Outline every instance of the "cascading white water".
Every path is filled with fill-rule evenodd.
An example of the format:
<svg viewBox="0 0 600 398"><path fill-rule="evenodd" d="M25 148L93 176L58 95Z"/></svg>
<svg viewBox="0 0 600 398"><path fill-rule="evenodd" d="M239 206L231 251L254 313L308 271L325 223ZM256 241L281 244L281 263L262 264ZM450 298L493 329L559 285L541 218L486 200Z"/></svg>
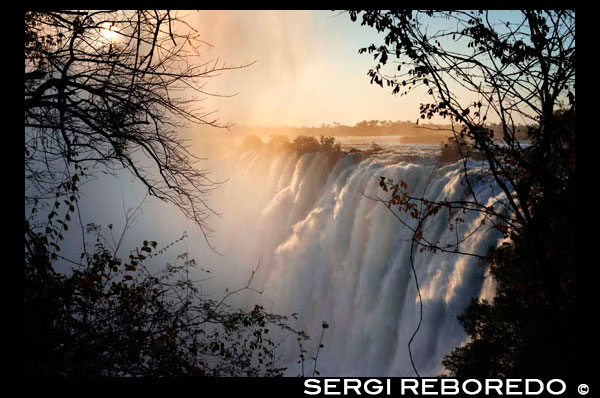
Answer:
<svg viewBox="0 0 600 398"><path fill-rule="evenodd" d="M261 265L253 283L265 292L258 299L268 311L285 314L297 313L297 325L312 335L308 357L314 355L323 320L331 325L325 334L317 366L321 375L356 376L413 376L407 344L419 321L419 300L409 258L412 232L395 218L387 207L367 196L385 196L378 184L380 176L406 182L411 193L433 200L462 199L467 196L467 184L461 184L462 162L441 167L419 147L405 147L368 156L358 153L315 153L300 155L291 151L271 152L265 147L242 152L233 151L223 161L229 168L223 171L231 179L214 195L224 218L213 223L217 232L215 244L226 256L217 261L229 265L231 283L241 285L260 257ZM421 375L437 375L442 371L441 358L466 339L457 318L471 297L490 297L493 293L492 282L475 258L449 253L432 252L415 253L414 262L423 302L423 323L411 346L414 360ZM455 242L481 223L482 214L468 213L461 216L466 220L454 230L448 229L449 215L442 211L427 221L425 229L427 237L442 244ZM460 244L461 251L483 254L498 243L499 236L486 228L480 228ZM298 375L298 344L291 337L279 364L290 366L290 375ZM487 177L473 185L479 202L490 205L497 200ZM307 373L312 374L312 361L306 360ZM408 222L416 225L406 214L397 213ZM471 171L482 165L468 164ZM240 264L247 264L249 268L239 271Z"/></svg>

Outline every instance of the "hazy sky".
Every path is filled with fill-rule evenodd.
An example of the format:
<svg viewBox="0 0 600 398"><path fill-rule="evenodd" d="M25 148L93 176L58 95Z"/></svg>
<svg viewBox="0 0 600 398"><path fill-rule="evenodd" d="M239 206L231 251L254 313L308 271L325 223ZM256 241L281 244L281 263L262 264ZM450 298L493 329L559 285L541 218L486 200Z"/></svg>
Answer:
<svg viewBox="0 0 600 398"><path fill-rule="evenodd" d="M292 125L318 126L335 122L352 125L363 120L417 120L419 104L425 98L415 93L405 97L394 97L390 89L371 84L366 72L375 65L372 55L358 53L359 48L382 41L382 37L374 29L351 21L348 15L330 11L268 11L203 11L189 16L203 38L214 46L203 54L208 59L215 58L235 64L257 62L244 70L226 72L208 82L206 88L225 94L239 93L235 98L211 98L206 100L206 109L219 109L219 119L240 124L267 125L271 126Z"/></svg>

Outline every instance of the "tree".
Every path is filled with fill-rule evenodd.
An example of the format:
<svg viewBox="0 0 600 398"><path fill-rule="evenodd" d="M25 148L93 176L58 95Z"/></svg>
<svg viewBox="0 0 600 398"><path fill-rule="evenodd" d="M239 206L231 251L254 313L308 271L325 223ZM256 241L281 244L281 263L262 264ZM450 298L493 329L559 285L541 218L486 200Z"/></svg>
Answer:
<svg viewBox="0 0 600 398"><path fill-rule="evenodd" d="M245 311L231 306L226 301L229 297L244 290L256 291L251 286L254 270L246 286L229 292L218 301L203 293L198 282L190 276L196 264L186 253L180 254L175 262L158 271L146 266L145 259L164 254L176 241L158 250L156 241L145 241L131 253L125 262L107 244L107 229L93 224L88 225L88 232L96 236L94 251L83 255L70 274L56 272L52 266L51 254L57 247L48 244L46 235L34 232L26 226L25 283L25 375L30 376L281 376L287 367L277 366L275 339L278 331L296 335L300 341L307 341L307 335L290 327L286 316L271 314L256 304L252 310Z"/></svg>
<svg viewBox="0 0 600 398"><path fill-rule="evenodd" d="M321 136L317 141L317 138L312 136L298 135L287 147L292 150L297 151L301 154L307 153L320 152L339 152L341 149L341 145L335 141L335 138L327 136Z"/></svg>
<svg viewBox="0 0 600 398"><path fill-rule="evenodd" d="M247 285L215 300L202 293L200 283L189 274L196 263L185 253L161 270L148 266L148 259L164 253L172 244L158 250L156 241L146 240L124 260L118 252L132 214L127 214L121 238L111 246L106 228L91 224L82 233L84 251L78 261L61 254L61 243L80 201L79 186L101 168L112 173L118 166L129 170L148 190L149 194L177 205L185 215L197 223L208 240L207 217L213 212L206 202L206 195L218 185L208 178L207 171L194 168L195 159L177 133L187 122L218 127L228 127L197 106L195 95L213 95L204 89L204 82L218 72L243 67L220 65L215 61L198 63L201 40L185 19L170 11L33 11L25 12L25 268L25 374L31 376L169 376L191 375L234 376L281 375L286 368L276 366L274 334L278 331L297 336L299 344L309 336L288 326L287 317L269 313L259 306L247 311L228 305L227 299L243 290L251 290L252 274ZM73 266L70 271L57 272L57 262ZM96 241L85 243L90 234Z"/></svg>
<svg viewBox="0 0 600 398"><path fill-rule="evenodd" d="M442 147L438 159L441 162L448 162L453 163L457 161L462 160L466 158L476 159L478 160L482 159L482 154L479 152L473 150L473 146L466 142L465 138L449 137L445 143L442 143Z"/></svg>
<svg viewBox="0 0 600 398"><path fill-rule="evenodd" d="M71 172L74 165L87 169L101 167L112 173L117 166L129 170L148 190L149 194L174 204L189 218L197 223L207 238L211 231L207 219L213 211L206 202L206 197L218 184L210 179L207 171L195 168L196 157L190 153L178 133L185 123L223 127L228 127L198 105L198 95L217 95L205 90L205 82L219 72L244 67L221 64L216 61L199 61L201 46L205 44L185 19L173 11L101 11L25 12L25 165L27 186L26 199L29 204L55 192L62 176Z"/></svg>
<svg viewBox="0 0 600 398"><path fill-rule="evenodd" d="M335 138L333 137L325 136L321 135L319 140L319 144L321 148L322 151L340 151L341 149L341 144L336 142Z"/></svg>
<svg viewBox="0 0 600 398"><path fill-rule="evenodd" d="M293 140L290 146L292 149L297 151L301 153L306 153L315 152L319 151L320 147L319 141L315 137L302 135L299 135Z"/></svg>
<svg viewBox="0 0 600 398"><path fill-rule="evenodd" d="M498 283L497 296L491 308L485 303L474 303L460 319L472 341L463 349L458 349L445 360L445 365L455 374L467 374L477 366L485 374L505 374L525 369L536 375L549 375L552 368L575 373L575 302L574 291L575 259L574 225L575 215L575 13L571 11L523 11L500 15L491 11L348 11L353 22L361 16L363 25L368 25L385 35L384 44L360 48L359 53L372 53L378 64L368 72L372 83L391 88L393 94L405 95L416 88L423 88L432 100L420 106L420 120L439 117L450 121L459 152L464 139L472 144L475 150L482 153L490 174L505 198L493 206L486 206L479 201L471 185L477 182L463 152L463 182L469 186L469 197L459 201L436 202L413 196L404 182L394 182L382 177L381 186L390 196L384 201L389 207L403 210L419 221L413 235L413 246L420 246L420 250L444 251L467 255L478 255L484 263L489 264ZM424 228L426 219L440 211L447 211L454 223L460 221L459 211L484 213L486 222L508 239L504 248L481 255L461 252L459 246L441 247L427 238ZM495 339L493 331L504 326L511 315L515 325L502 331L510 340ZM530 125L527 134L528 146L519 141L518 123ZM493 116L500 125L500 140L485 122ZM523 342L532 342L527 334L546 337L528 348ZM386 72L392 59L397 63L394 72ZM539 317L526 316L533 307L538 311ZM497 355L486 355L495 350Z"/></svg>

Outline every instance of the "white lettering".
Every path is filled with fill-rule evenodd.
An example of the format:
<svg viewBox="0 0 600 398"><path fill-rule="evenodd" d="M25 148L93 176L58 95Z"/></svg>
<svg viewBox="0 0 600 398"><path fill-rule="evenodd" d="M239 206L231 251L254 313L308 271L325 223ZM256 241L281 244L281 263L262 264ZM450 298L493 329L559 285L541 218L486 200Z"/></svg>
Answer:
<svg viewBox="0 0 600 398"><path fill-rule="evenodd" d="M335 383L341 380L339 379L325 379L324 386L325 384L324 390L324 394L327 395L341 395L341 392L337 391L330 391L329 387L333 387L335 389L336 386Z"/></svg>
<svg viewBox="0 0 600 398"><path fill-rule="evenodd" d="M563 393L566 389L566 384L560 379L552 379L546 384L546 388L549 393L553 395L559 395ZM549 386L555 382L559 382L562 386L562 388L559 392L553 391Z"/></svg>
<svg viewBox="0 0 600 398"><path fill-rule="evenodd" d="M422 395L438 395L438 391L427 391L428 388L433 388L435 387L434 383L438 380L434 379L421 379L421 391Z"/></svg>
<svg viewBox="0 0 600 398"><path fill-rule="evenodd" d="M542 381L538 379L526 379L525 384L525 395L538 395L542 393L544 389L544 385ZM539 390L533 393L530 389L530 382L534 382L538 384L539 388Z"/></svg>
<svg viewBox="0 0 600 398"><path fill-rule="evenodd" d="M320 385L319 386L320 381L317 379L308 379L304 381L305 388L313 388L316 390L312 391L304 389L304 393L308 395L315 395L320 394L321 390Z"/></svg>
<svg viewBox="0 0 600 398"><path fill-rule="evenodd" d="M463 382L462 387L463 392L469 395L475 395L482 391L482 386L480 382L476 379L468 379ZM466 387L467 383L468 385L470 383L474 383L478 386L476 391L469 391Z"/></svg>
<svg viewBox="0 0 600 398"><path fill-rule="evenodd" d="M513 384L513 382L518 383L522 380L520 379L507 379L506 382L506 394L509 395L522 395L523 393L519 391L511 391L511 388L518 388L518 386L517 384Z"/></svg>
<svg viewBox="0 0 600 398"><path fill-rule="evenodd" d="M503 383L504 382L500 379L486 379L485 382L485 393L486 395L490 395L489 393L491 389L495 390L498 395L503 395L501 390ZM495 385L491 385L493 381Z"/></svg>
<svg viewBox="0 0 600 398"><path fill-rule="evenodd" d="M382 392L383 388L382 384L381 386L381 381L377 379L368 379L364 384L364 389L367 394L372 395L376 395ZM377 385L374 390L369 390L368 386L372 383L376 383Z"/></svg>
<svg viewBox="0 0 600 398"><path fill-rule="evenodd" d="M360 379L344 379L344 395L348 395L348 390L352 389L353 390L355 391L357 395L361 395L360 391L361 383ZM352 382L356 382L356 384L352 386L349 384Z"/></svg>
<svg viewBox="0 0 600 398"><path fill-rule="evenodd" d="M459 384L458 380L454 379L448 379L442 378L441 381L441 395L458 395L459 391ZM450 392L448 387L450 387L453 391L454 392ZM453 385L447 385L451 383Z"/></svg>
<svg viewBox="0 0 600 398"><path fill-rule="evenodd" d="M405 391L408 389L412 391L414 395L419 395L417 389L419 384L417 380L413 379L401 379L401 395L405 395ZM409 382L414 383L410 386L405 385Z"/></svg>

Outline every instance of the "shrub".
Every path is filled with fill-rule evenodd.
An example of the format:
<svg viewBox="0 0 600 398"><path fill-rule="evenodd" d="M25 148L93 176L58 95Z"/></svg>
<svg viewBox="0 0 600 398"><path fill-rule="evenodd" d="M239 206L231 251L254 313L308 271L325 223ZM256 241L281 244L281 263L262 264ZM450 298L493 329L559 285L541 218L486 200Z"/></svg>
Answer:
<svg viewBox="0 0 600 398"><path fill-rule="evenodd" d="M291 144L290 148L303 154L304 153L322 152L337 151L341 151L341 145L335 142L335 138L331 137L323 136L322 135L318 141L315 137L309 136L301 136L296 137Z"/></svg>
<svg viewBox="0 0 600 398"><path fill-rule="evenodd" d="M262 140L256 135L250 135L246 137L245 137L242 144L242 148L246 150L254 149L262 147L264 144Z"/></svg>
<svg viewBox="0 0 600 398"><path fill-rule="evenodd" d="M273 151L275 152L290 148L291 143L289 139L285 136L281 135L276 135L271 138L271 139L267 145L269 151Z"/></svg>
<svg viewBox="0 0 600 398"><path fill-rule="evenodd" d="M90 228L98 234L94 252L82 255L82 261L67 274L56 272L53 267L46 235L33 232L26 224L25 285L25 375L33 376L280 376L286 368L276 366L274 354L277 345L269 338L269 331L278 329L297 334L299 339L307 340L308 336L302 332L297 332L287 325L285 316L270 314L257 304L250 312L232 307L225 302L228 297L242 290L250 290L251 277L247 286L231 292L217 301L204 295L189 273L197 265L185 253L178 256L176 262L155 273L143 264L146 259L165 250L156 251L157 242L147 240L125 260L118 258L107 249L96 225Z"/></svg>
<svg viewBox="0 0 600 398"><path fill-rule="evenodd" d="M469 158L477 160L481 160L483 157L483 153L475 148L474 146L463 139L458 137L448 137L447 142L441 144L442 148L440 153L438 156L438 161L446 163L452 163L465 158Z"/></svg>

